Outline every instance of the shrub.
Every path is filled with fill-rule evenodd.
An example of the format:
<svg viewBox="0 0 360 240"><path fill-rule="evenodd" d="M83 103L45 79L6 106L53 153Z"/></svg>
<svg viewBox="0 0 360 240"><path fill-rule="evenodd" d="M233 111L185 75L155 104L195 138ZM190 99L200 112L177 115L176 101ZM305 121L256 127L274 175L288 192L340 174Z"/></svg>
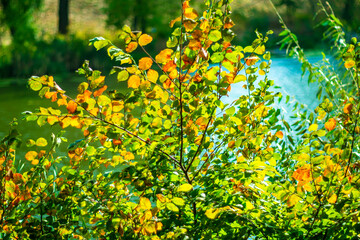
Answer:
<svg viewBox="0 0 360 240"><path fill-rule="evenodd" d="M126 43L125 50L114 46L110 41L100 37L90 40L97 50L106 48L109 57L119 62L110 73L117 75L118 81L126 81L130 91L109 90L101 71L93 70L86 61L77 72L86 78L78 87L78 94L70 97L50 76L32 77L29 81L30 88L58 105L25 115L27 121L36 121L40 125L59 125L67 131L74 128L83 133L84 138L71 143L65 156L56 150L64 140L61 134L53 135L50 143L44 138L26 141L30 149L22 158L15 158L15 150L19 136L14 126L1 145L1 214L2 238L42 239L47 237L85 239L268 239L353 239L358 237L359 222L359 164L358 160L359 112L358 44L354 38L350 44L342 41L339 50L343 70L353 84L343 88L340 77L327 78L322 68L316 68L307 61L301 49L296 44L296 36L284 25L285 45L290 43L289 50L298 55L304 65L319 82L324 82L327 93L314 113L303 113L293 128L285 121L278 120L282 113L272 105L281 95L273 90L274 81L267 78L271 66L270 53L264 49L270 32L264 35L259 33L251 45L244 47L231 45L233 24L230 18L230 1L206 1L208 9L200 15L189 5L189 1L182 1L181 16L170 22L175 28L166 48L153 58L145 48L153 39L148 34L133 31L125 25L119 37ZM237 82L247 90L247 94L237 97L232 103L223 103L226 97ZM331 29L339 30L337 18L330 14L326 20ZM130 53L140 47L146 55L136 62ZM29 170L20 171L13 166L29 165Z"/></svg>

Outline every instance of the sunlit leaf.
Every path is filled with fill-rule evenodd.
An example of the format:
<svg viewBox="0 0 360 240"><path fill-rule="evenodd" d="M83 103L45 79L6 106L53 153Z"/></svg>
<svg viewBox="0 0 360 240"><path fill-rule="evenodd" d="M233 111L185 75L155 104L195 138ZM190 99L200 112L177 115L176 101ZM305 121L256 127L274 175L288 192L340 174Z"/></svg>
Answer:
<svg viewBox="0 0 360 240"><path fill-rule="evenodd" d="M177 188L177 191L180 192L188 192L192 190L193 188L193 186L187 183L185 184L183 184Z"/></svg>
<svg viewBox="0 0 360 240"><path fill-rule="evenodd" d="M128 83L128 87L131 88L137 89L140 85L140 81L141 83L139 76L135 75L133 75L129 78Z"/></svg>
<svg viewBox="0 0 360 240"><path fill-rule="evenodd" d="M205 213L206 216L210 219L215 219L218 215L220 211L221 210L217 209L211 208L212 209L208 209Z"/></svg>
<svg viewBox="0 0 360 240"><path fill-rule="evenodd" d="M67 105L67 109L69 113L74 113L76 111L77 107L77 103L74 101L72 100L68 102Z"/></svg>
<svg viewBox="0 0 360 240"><path fill-rule="evenodd" d="M151 203L149 199L145 197L141 197L140 199L139 206L141 209L146 210L150 210L151 208Z"/></svg>
<svg viewBox="0 0 360 240"><path fill-rule="evenodd" d="M127 51L125 52L131 53L132 52L137 48L138 44L137 42L130 42L127 46L125 50Z"/></svg>
<svg viewBox="0 0 360 240"><path fill-rule="evenodd" d="M149 69L147 73L148 80L153 83L157 83L156 82L159 76L158 72L152 69Z"/></svg>
<svg viewBox="0 0 360 240"><path fill-rule="evenodd" d="M36 141L36 145L40 147L44 147L47 146L48 143L46 139L41 137L42 138L38 138Z"/></svg>
<svg viewBox="0 0 360 240"><path fill-rule="evenodd" d="M145 58L141 58L139 61L139 69L142 70L147 70L151 67L153 62L151 58L147 57L143 57Z"/></svg>
<svg viewBox="0 0 360 240"><path fill-rule="evenodd" d="M144 46L152 42L153 38L150 35L146 34L142 34L138 40L140 46Z"/></svg>
<svg viewBox="0 0 360 240"><path fill-rule="evenodd" d="M312 132L317 130L318 129L318 125L316 124L311 124L309 128L308 129L309 132Z"/></svg>
<svg viewBox="0 0 360 240"><path fill-rule="evenodd" d="M25 158L26 160L31 161L35 159L37 157L38 153L35 151L30 151L25 154Z"/></svg>
<svg viewBox="0 0 360 240"><path fill-rule="evenodd" d="M337 195L335 194L333 194L328 200L328 202L332 204L336 203L337 199Z"/></svg>
<svg viewBox="0 0 360 240"><path fill-rule="evenodd" d="M173 203L169 202L171 203L166 203L166 208L171 211L175 212L179 212L179 208Z"/></svg>
<svg viewBox="0 0 360 240"><path fill-rule="evenodd" d="M336 120L334 118L330 118L325 124L325 128L329 131L333 130L334 128L335 130L336 124Z"/></svg>

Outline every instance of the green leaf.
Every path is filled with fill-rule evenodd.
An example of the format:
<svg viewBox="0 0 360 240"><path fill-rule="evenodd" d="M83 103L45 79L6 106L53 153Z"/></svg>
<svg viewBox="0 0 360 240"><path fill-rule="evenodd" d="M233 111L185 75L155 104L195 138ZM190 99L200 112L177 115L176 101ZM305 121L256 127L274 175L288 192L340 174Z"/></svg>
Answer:
<svg viewBox="0 0 360 240"><path fill-rule="evenodd" d="M185 205L185 201L181 198L177 197L173 197L175 198L171 199L172 202L178 206L182 206Z"/></svg>
<svg viewBox="0 0 360 240"><path fill-rule="evenodd" d="M121 81L125 81L129 78L129 74L126 70L122 70L124 71L119 72L117 76L117 80L120 82Z"/></svg>
<svg viewBox="0 0 360 240"><path fill-rule="evenodd" d="M175 212L179 212L179 209L175 204L171 203L166 203L166 208L171 211Z"/></svg>
<svg viewBox="0 0 360 240"><path fill-rule="evenodd" d="M209 34L209 40L213 41L211 42L216 42L220 40L222 36L221 32L218 30L212 30Z"/></svg>

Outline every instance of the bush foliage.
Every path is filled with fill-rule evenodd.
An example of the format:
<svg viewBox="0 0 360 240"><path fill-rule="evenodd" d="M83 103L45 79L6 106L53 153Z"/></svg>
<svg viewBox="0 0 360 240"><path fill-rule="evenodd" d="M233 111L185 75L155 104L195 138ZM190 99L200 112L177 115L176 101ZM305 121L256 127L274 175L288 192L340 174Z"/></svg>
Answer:
<svg viewBox="0 0 360 240"><path fill-rule="evenodd" d="M297 111L295 124L291 125L282 119L282 112L274 107L274 102L282 98L274 89L274 81L267 76L271 66L271 57L265 46L269 35L257 33L257 38L248 46L235 46L230 43L233 37L230 0L205 1L208 10L199 14L187 1L182 1L181 15L169 23L174 30L167 43L167 47L153 58L146 49L152 39L150 35L123 27L120 37L126 44L125 49L118 48L106 39L99 37L90 41L97 50L105 48L110 58L118 62L110 74L116 74L118 81L126 81L130 91L110 90L101 71L93 70L87 61L77 72L86 79L78 87L77 96L71 96L57 84L52 76L32 77L29 81L30 88L55 103L53 107L46 108L40 107L35 113L27 112L24 118L28 121L37 121L37 125L59 125L66 131L82 131L84 138L69 144L67 154L62 154L57 148L65 142L61 132L53 135L50 142L43 137L25 142L29 149L24 156L15 156L20 137L13 122L10 134L1 141L0 232L1 239L260 239L355 239L359 237L359 123L359 45L356 39L346 42L339 22L330 10L321 5L321 10L326 14L323 24L328 26L327 36L335 40L334 44L340 67L333 70L333 63L324 58L323 65L313 65L307 60L294 35L283 22L283 45L302 62L304 72L309 72L309 80L319 82L319 97L321 104L312 112ZM223 102L234 87L241 86L248 92L229 103ZM136 62L131 54L138 47L145 55Z"/></svg>

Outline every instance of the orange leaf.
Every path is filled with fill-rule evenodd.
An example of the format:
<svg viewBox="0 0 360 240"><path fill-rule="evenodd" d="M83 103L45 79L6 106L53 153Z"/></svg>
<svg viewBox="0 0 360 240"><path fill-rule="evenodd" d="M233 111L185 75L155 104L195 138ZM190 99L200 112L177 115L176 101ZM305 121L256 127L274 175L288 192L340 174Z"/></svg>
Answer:
<svg viewBox="0 0 360 240"><path fill-rule="evenodd" d="M176 65L174 61L173 60L168 62L167 62L163 68L163 71L166 72L170 72L174 70L175 68L176 70Z"/></svg>
<svg viewBox="0 0 360 240"><path fill-rule="evenodd" d="M325 124L325 128L329 131L333 130L336 126L336 120L334 118L330 118Z"/></svg>
<svg viewBox="0 0 360 240"><path fill-rule="evenodd" d="M349 114L351 111L353 107L354 106L350 103L349 103L345 105L344 108L344 112L345 114Z"/></svg>
<svg viewBox="0 0 360 240"><path fill-rule="evenodd" d="M246 64L249 66L251 66L255 64L259 59L257 56L254 56L246 58Z"/></svg>
<svg viewBox="0 0 360 240"><path fill-rule="evenodd" d="M152 42L153 38L150 35L146 34L142 34L138 40L140 46L144 46Z"/></svg>
<svg viewBox="0 0 360 240"><path fill-rule="evenodd" d="M151 58L147 57L144 57L140 59L139 62L139 69L142 70L147 70L151 67L153 62Z"/></svg>
<svg viewBox="0 0 360 240"><path fill-rule="evenodd" d="M281 139L283 139L283 132L281 131L277 131L279 132L276 132L275 136Z"/></svg>
<svg viewBox="0 0 360 240"><path fill-rule="evenodd" d="M46 92L45 97L46 98L50 99L51 97L51 101L54 102L57 100L57 92Z"/></svg>
<svg viewBox="0 0 360 240"><path fill-rule="evenodd" d="M76 111L77 107L77 103L72 100L69 102L68 101L67 108L68 112L70 113L74 113Z"/></svg>
<svg viewBox="0 0 360 240"><path fill-rule="evenodd" d="M235 141L230 141L228 144L228 146L229 148L233 148L235 145Z"/></svg>
<svg viewBox="0 0 360 240"><path fill-rule="evenodd" d="M181 21L181 17L177 17L177 18L171 21L170 22L170 27L172 28L176 22Z"/></svg>
<svg viewBox="0 0 360 240"><path fill-rule="evenodd" d="M105 84L103 87L97 90L93 93L94 97L98 97L98 96L102 95L102 94L107 88L107 87Z"/></svg>
<svg viewBox="0 0 360 240"><path fill-rule="evenodd" d="M138 45L137 42L131 42L127 45L126 50L126 52L130 53L131 52L132 52L136 49Z"/></svg>
<svg viewBox="0 0 360 240"><path fill-rule="evenodd" d="M308 165L305 165L305 166L298 168L292 175L292 176L295 180L303 182L307 182L311 181L311 174L310 169Z"/></svg>
<svg viewBox="0 0 360 240"><path fill-rule="evenodd" d="M161 51L155 58L156 62L165 64L166 63L169 61L173 52L173 50L171 49L165 49Z"/></svg>
<svg viewBox="0 0 360 240"><path fill-rule="evenodd" d="M187 18L191 19L195 19L198 15L196 11L192 8L186 8L184 11L184 16Z"/></svg>
<svg viewBox="0 0 360 240"><path fill-rule="evenodd" d="M140 80L139 76L135 75L133 75L129 78L128 83L128 87L131 88L137 89L140 85Z"/></svg>
<svg viewBox="0 0 360 240"><path fill-rule="evenodd" d="M147 73L148 80L151 82L156 83L157 80L159 75L158 72L152 69L149 69Z"/></svg>
<svg viewBox="0 0 360 240"><path fill-rule="evenodd" d="M56 116L49 116L47 119L47 120L50 125L52 125L58 121L58 117Z"/></svg>

